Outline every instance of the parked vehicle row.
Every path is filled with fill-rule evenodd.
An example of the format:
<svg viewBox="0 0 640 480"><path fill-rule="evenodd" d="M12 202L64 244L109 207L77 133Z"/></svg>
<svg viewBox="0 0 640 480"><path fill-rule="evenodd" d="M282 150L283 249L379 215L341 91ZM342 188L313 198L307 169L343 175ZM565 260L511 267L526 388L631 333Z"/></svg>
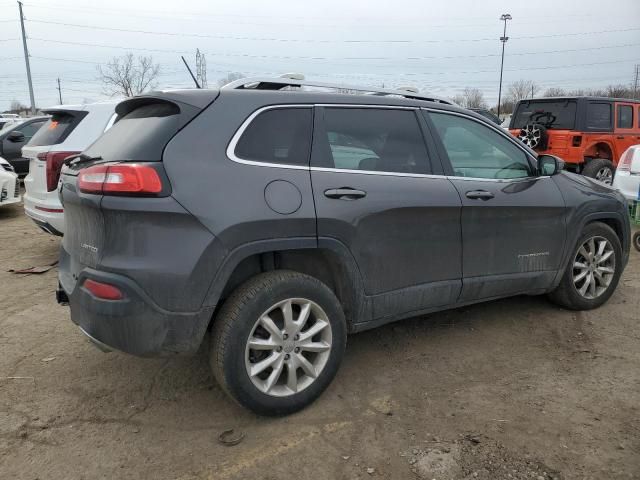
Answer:
<svg viewBox="0 0 640 480"><path fill-rule="evenodd" d="M80 154L65 159L59 188L64 210L64 233L60 255L58 301L70 306L71 320L100 347L143 356L192 353L199 348L206 332L211 332L210 362L216 379L236 402L261 414L285 414L304 408L322 393L338 370L349 334L429 312L520 294L546 294L560 306L578 310L596 308L610 299L629 257L630 227L626 203L620 192L589 178L562 171L562 159L536 153L508 132L483 117L442 99L404 92L270 78L238 80L219 90L164 91L127 99L116 106L117 122ZM307 92L299 87L321 87Z"/></svg>

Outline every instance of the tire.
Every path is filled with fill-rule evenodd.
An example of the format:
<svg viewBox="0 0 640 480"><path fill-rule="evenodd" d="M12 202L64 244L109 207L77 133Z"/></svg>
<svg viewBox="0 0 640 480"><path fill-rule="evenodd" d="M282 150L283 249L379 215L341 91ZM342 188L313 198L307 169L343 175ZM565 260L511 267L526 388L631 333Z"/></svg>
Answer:
<svg viewBox="0 0 640 480"><path fill-rule="evenodd" d="M226 301L214 321L211 346L210 361L214 376L222 387L236 402L258 414L272 416L289 414L302 409L318 398L334 378L343 357L346 345L347 327L342 307L333 292L316 278L296 272L282 270L258 274L236 289ZM285 329L285 310L291 312L288 318L300 320L303 310L308 312L306 323L302 322L300 326L290 322ZM263 319L267 313L271 321ZM250 348L249 340L257 349ZM261 370L266 363L271 365Z"/></svg>
<svg viewBox="0 0 640 480"><path fill-rule="evenodd" d="M610 185L612 184L615 172L615 168L612 162L609 159L595 158L586 164L582 172L583 175L600 181L605 184Z"/></svg>
<svg viewBox="0 0 640 480"><path fill-rule="evenodd" d="M635 232L632 238L632 243L635 249L640 252L640 231L636 231L638 232Z"/></svg>
<svg viewBox="0 0 640 480"><path fill-rule="evenodd" d="M604 304L611 296L615 290L622 272L622 251L620 241L616 234L608 225L598 222L594 222L586 226L573 249L567 266L559 285L549 295L550 299L555 303L566 308L574 310L588 310L596 308ZM591 249L597 253L591 262L583 253L588 253ZM603 241L607 242L602 255L597 255ZM590 281L593 276L596 288L592 291ZM603 258L609 251L613 252L605 259L598 261L598 257ZM592 238L594 242L593 247L585 246ZM579 280L575 281L584 271L588 273ZM584 293L580 292L588 281L587 289ZM589 263L593 263L595 270L589 270ZM613 273L605 272L604 269L612 269ZM599 283L598 277L603 278L603 283ZM578 264L586 266L577 268ZM604 284L606 278L606 287ZM580 250L584 247L584 251Z"/></svg>

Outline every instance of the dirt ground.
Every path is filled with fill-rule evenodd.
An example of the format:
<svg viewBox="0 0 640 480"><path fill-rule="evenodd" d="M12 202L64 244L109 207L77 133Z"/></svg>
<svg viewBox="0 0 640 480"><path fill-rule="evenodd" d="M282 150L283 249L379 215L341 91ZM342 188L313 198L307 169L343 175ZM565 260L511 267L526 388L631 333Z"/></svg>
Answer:
<svg viewBox="0 0 640 480"><path fill-rule="evenodd" d="M640 479L640 255L634 251L615 296L600 310L578 313L561 310L542 298L518 297L410 320L349 337L346 357L338 376L320 400L302 412L285 418L260 418L240 408L225 396L210 375L205 351L192 358L144 359L96 350L69 319L69 310L55 303L56 271L25 276L8 273L7 269L49 264L56 259L60 240L38 231L18 206L0 208L0 479L240 479L279 480L283 478L344 479ZM220 433L231 428L246 435L240 444L229 447L218 443Z"/></svg>

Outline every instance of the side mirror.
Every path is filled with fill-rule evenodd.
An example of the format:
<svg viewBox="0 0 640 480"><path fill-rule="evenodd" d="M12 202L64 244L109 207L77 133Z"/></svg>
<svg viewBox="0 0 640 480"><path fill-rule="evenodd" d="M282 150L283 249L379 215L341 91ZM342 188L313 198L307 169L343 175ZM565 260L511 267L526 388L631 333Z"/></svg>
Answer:
<svg viewBox="0 0 640 480"><path fill-rule="evenodd" d="M12 142L17 143L24 142L25 138L24 134L20 131L16 130L9 132L7 139Z"/></svg>
<svg viewBox="0 0 640 480"><path fill-rule="evenodd" d="M565 163L562 159L553 155L542 154L537 157L538 165L538 174L542 176L550 176L555 175L559 173L564 169Z"/></svg>

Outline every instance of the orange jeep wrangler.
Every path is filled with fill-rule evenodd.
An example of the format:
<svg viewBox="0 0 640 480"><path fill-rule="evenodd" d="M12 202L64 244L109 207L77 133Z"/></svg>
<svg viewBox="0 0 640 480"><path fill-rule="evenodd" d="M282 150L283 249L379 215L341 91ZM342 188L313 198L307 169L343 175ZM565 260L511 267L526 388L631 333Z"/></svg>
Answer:
<svg viewBox="0 0 640 480"><path fill-rule="evenodd" d="M618 161L623 152L631 145L640 144L640 101L634 100L594 97L568 97L566 98L539 98L523 100L517 103L509 125L509 131L538 153L552 154L562 158L566 164L565 169L611 184Z"/></svg>

